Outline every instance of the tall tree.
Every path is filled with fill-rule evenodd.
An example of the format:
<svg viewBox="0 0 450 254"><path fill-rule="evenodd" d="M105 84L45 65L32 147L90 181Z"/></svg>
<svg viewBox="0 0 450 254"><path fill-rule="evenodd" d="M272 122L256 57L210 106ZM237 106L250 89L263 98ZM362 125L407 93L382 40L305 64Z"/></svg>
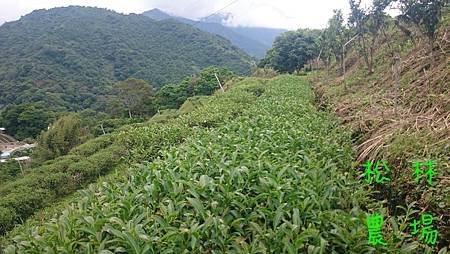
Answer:
<svg viewBox="0 0 450 254"><path fill-rule="evenodd" d="M334 55L336 59L340 64L342 70L343 70L344 54L343 46L346 41L346 35L345 37L346 28L345 28L343 15L341 10L334 10L334 14L332 18L328 21L328 25L323 33L327 42L327 47L329 47L330 52Z"/></svg>
<svg viewBox="0 0 450 254"><path fill-rule="evenodd" d="M86 128L82 125L82 121L78 114L72 113L60 118L51 125L48 130L41 134L38 139L38 147L35 153L36 158L43 161L55 158L59 156L65 155L74 147L85 142L90 136Z"/></svg>
<svg viewBox="0 0 450 254"><path fill-rule="evenodd" d="M8 106L1 112L0 117L0 123L1 127L5 127L7 130L7 132L14 136L19 140L27 138L36 138L40 132L48 127L48 124L52 122L54 118L54 112L49 110L41 103L27 103L21 104Z"/></svg>
<svg viewBox="0 0 450 254"><path fill-rule="evenodd" d="M349 0L351 12L348 21L356 33L358 37L359 51L362 55L369 73L373 73L372 59L369 54L368 40L367 36L367 32L366 21L368 16L365 10L361 6L361 0Z"/></svg>
<svg viewBox="0 0 450 254"><path fill-rule="evenodd" d="M374 56L377 40L380 30L384 28L386 15L384 10L391 4L392 0L374 0L370 9L366 9L361 6L361 0L349 0L351 12L348 20L350 24L355 31L358 37L359 51L362 55L370 75L374 72L373 66Z"/></svg>
<svg viewBox="0 0 450 254"><path fill-rule="evenodd" d="M402 13L401 15L402 19L410 22L416 25L424 36L428 38L429 53L431 60L432 64L434 64L434 55L433 50L434 44L436 40L436 32L438 28L439 23L442 17L442 10L444 6L449 5L447 0L400 0L400 6Z"/></svg>
<svg viewBox="0 0 450 254"><path fill-rule="evenodd" d="M316 30L310 30L306 29L304 30L291 31L284 33L275 40L273 48L269 50L266 56L259 64L260 67L270 67L280 72L287 72L291 73L304 67L305 64L317 56L319 51L317 43L317 39L320 35L320 31Z"/></svg>
<svg viewBox="0 0 450 254"><path fill-rule="evenodd" d="M143 80L132 78L127 79L127 80L117 83L114 88L120 101L123 106L128 112L128 115L131 119L134 113L136 115L142 116L146 114L152 115L154 112L154 105L152 105L153 87L149 84Z"/></svg>

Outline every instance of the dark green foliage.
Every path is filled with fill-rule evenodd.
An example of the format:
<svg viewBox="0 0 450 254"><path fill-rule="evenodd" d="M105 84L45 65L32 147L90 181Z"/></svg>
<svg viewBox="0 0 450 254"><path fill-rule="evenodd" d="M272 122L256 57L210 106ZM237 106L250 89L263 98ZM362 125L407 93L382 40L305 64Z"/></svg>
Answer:
<svg viewBox="0 0 450 254"><path fill-rule="evenodd" d="M11 180L15 179L21 172L20 166L18 162L13 160L14 161L9 161L4 163L0 163L0 183L4 183Z"/></svg>
<svg viewBox="0 0 450 254"><path fill-rule="evenodd" d="M442 10L445 5L449 6L448 1L444 0L399 0L401 6L402 14L402 18L415 24L416 24L431 41L435 41L436 32L439 23L441 19L442 14Z"/></svg>
<svg viewBox="0 0 450 254"><path fill-rule="evenodd" d="M160 110L169 109L175 109L179 107L189 96L189 91L187 86L185 85L171 84L164 86L158 90L155 96L155 98Z"/></svg>
<svg viewBox="0 0 450 254"><path fill-rule="evenodd" d="M68 7L46 10L39 10L23 17L18 21L5 23L0 28L0 106L33 101L43 101L48 108L76 110L87 108L104 109L106 105L102 97L110 93L112 84L131 77L144 80L157 87L170 82L178 82L184 77L192 74L203 68L212 65L227 67L238 73L248 73L250 69L250 57L224 39L174 21L157 22L142 15L123 15L103 9L80 7Z"/></svg>
<svg viewBox="0 0 450 254"><path fill-rule="evenodd" d="M216 78L215 73L223 85L234 77L236 77L234 73L227 69L215 67L207 67L198 74L190 78L186 78L179 85L167 85L163 87L156 92L155 99L158 109L162 110L167 109L177 109L185 102L188 97L206 95L211 95L215 91L219 89L220 87Z"/></svg>
<svg viewBox="0 0 450 254"><path fill-rule="evenodd" d="M10 228L10 226L14 220L15 218L15 213L13 209L5 207L0 207L0 232L4 232Z"/></svg>
<svg viewBox="0 0 450 254"><path fill-rule="evenodd" d="M110 133L124 125L142 122L146 119L142 117L137 117L129 118L127 113L125 117L118 117L121 116L118 111L116 114L112 113L110 114L102 112L97 112L91 109L87 109L82 111L78 113L82 121L82 126L86 128L93 136L97 137L104 134ZM122 114L125 112L121 112Z"/></svg>
<svg viewBox="0 0 450 254"><path fill-rule="evenodd" d="M41 103L24 103L26 104L12 105L8 106L0 112L0 126L6 128L8 133L14 136L20 140L27 138L34 138L44 129L52 122L55 116L54 112L49 110L48 108Z"/></svg>
<svg viewBox="0 0 450 254"><path fill-rule="evenodd" d="M291 31L284 33L275 40L273 47L268 52L265 58L261 60L259 67L270 67L280 72L285 72L292 73L303 68L307 62L318 56L319 52L318 46L316 42L320 33L318 30L310 30L306 29L306 30Z"/></svg>
<svg viewBox="0 0 450 254"><path fill-rule="evenodd" d="M216 78L215 75L216 74L223 86L229 80L235 76L235 74L227 69L220 68L214 67L209 67L205 69L199 74L195 76L190 82L193 89L192 96L211 95L214 91L219 90L220 87ZM186 80L183 82L187 82Z"/></svg>
<svg viewBox="0 0 450 254"><path fill-rule="evenodd" d="M126 80L118 83L114 85L114 91L116 96L120 103L122 108L126 109L128 113L129 118L131 118L135 115L140 116L149 115L153 115L155 110L154 104L152 106L153 87L144 81L138 79L130 78Z"/></svg>

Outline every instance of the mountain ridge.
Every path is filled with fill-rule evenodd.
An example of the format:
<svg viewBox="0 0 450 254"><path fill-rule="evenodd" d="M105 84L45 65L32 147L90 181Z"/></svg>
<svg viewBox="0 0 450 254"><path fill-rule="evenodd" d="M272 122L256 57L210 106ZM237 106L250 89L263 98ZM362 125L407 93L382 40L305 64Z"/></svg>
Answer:
<svg viewBox="0 0 450 254"><path fill-rule="evenodd" d="M37 101L43 101L52 107L60 107L73 110L87 108L98 103L97 98L105 95L113 83L131 77L143 79L157 87L169 83L178 81L211 65L226 67L240 74L248 73L252 60L247 54L224 39L174 21L157 22L138 14L125 15L104 9L89 7L70 6L45 10L36 10L17 21L5 23L0 28L0 106Z"/></svg>
<svg viewBox="0 0 450 254"><path fill-rule="evenodd" d="M221 36L227 39L236 46L244 50L248 54L257 58L262 58L271 46L276 37L288 30L281 29L258 27L242 27L240 26L236 27L226 26L223 20L230 17L230 15L226 15L223 17L219 14L203 18L197 21L183 17L172 15L164 11L157 8L152 9L143 13L142 14L155 20L160 21L171 19L175 20L179 22L191 25L201 30Z"/></svg>

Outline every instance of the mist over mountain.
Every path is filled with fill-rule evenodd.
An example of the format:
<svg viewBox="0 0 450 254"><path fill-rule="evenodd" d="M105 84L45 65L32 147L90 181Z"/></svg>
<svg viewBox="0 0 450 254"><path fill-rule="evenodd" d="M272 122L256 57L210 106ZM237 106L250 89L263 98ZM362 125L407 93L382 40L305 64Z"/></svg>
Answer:
<svg viewBox="0 0 450 254"><path fill-rule="evenodd" d="M232 43L242 49L250 55L258 58L262 58L271 46L277 36L286 31L285 29L280 29L257 27L236 27L228 26L230 18L232 20L232 14L228 13L223 14L221 13L202 18L198 21L196 21L182 17L171 15L159 9L153 9L142 14L155 20L162 21L162 20L173 19L180 22L194 26L204 31L222 36L227 39Z"/></svg>
<svg viewBox="0 0 450 254"><path fill-rule="evenodd" d="M35 101L43 101L49 106L67 108L71 110L89 107L96 103L97 97L106 94L113 83L132 77L142 79L157 87L172 82L178 81L208 66L214 65L228 68L238 73L246 73L250 70L251 57L225 39L172 20L158 22L141 15L124 15L104 9L72 6L68 7L34 11L17 21L3 24L0 28L0 106Z"/></svg>

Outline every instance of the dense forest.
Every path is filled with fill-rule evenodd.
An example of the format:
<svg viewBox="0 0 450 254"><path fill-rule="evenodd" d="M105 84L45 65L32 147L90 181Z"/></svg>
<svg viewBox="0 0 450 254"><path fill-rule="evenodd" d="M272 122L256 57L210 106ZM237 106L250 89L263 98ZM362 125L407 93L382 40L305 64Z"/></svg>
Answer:
<svg viewBox="0 0 450 254"><path fill-rule="evenodd" d="M156 88L168 83L181 81L185 76L197 73L202 69L212 65L227 67L239 74L247 74L250 70L251 59L248 55L224 39L174 21L156 22L142 15L124 15L103 9L82 7L68 7L34 11L17 21L3 24L0 28L0 106L33 102L43 102L47 107L59 110L78 110L87 108L104 109L104 96L110 93L113 83L130 78L142 79Z"/></svg>

